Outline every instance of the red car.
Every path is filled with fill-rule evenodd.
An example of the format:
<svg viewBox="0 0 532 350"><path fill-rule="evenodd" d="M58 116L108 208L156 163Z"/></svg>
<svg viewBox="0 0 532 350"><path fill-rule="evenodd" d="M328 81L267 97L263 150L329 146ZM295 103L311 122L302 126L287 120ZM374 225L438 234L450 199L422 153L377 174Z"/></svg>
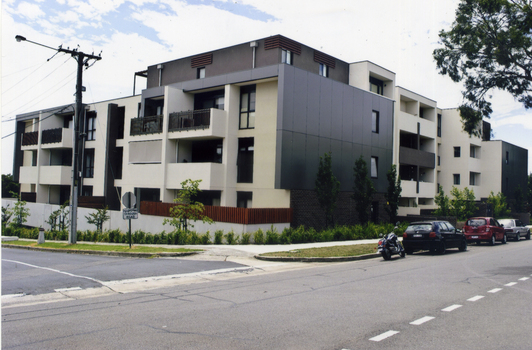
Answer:
<svg viewBox="0 0 532 350"><path fill-rule="evenodd" d="M462 231L464 233L468 242L476 242L478 245L482 242L487 242L491 245L494 245L496 241L500 241L502 244L506 244L507 240L507 236L504 227L495 219L491 217L475 217L468 219Z"/></svg>

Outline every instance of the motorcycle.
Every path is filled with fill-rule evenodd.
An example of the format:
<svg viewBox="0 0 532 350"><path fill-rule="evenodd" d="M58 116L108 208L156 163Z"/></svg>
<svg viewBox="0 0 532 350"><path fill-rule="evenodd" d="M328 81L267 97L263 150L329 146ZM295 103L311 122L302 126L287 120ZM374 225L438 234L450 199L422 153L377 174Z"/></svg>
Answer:
<svg viewBox="0 0 532 350"><path fill-rule="evenodd" d="M378 245L377 251L381 254L384 260L390 260L393 255L398 254L401 258L405 258L405 251L403 247L396 234L393 231L385 235L379 240ZM397 229L397 225L394 229Z"/></svg>

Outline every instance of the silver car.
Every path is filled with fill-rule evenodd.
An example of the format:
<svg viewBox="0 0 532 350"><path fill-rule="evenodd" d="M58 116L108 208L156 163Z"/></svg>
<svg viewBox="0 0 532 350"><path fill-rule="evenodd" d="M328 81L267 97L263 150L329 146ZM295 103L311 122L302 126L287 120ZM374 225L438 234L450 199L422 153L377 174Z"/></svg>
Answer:
<svg viewBox="0 0 532 350"><path fill-rule="evenodd" d="M523 224L519 219L498 219L499 223L502 224L508 237L513 237L517 241L519 241L521 237L526 237L527 240L530 240L530 229Z"/></svg>

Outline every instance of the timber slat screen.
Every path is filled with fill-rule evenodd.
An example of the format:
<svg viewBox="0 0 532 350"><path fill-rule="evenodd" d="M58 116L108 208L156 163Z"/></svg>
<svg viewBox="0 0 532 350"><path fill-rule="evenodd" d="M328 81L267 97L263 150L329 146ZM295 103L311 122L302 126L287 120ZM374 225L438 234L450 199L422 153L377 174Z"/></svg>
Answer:
<svg viewBox="0 0 532 350"><path fill-rule="evenodd" d="M80 207L97 209L101 209L105 208L105 197L101 196L79 196L78 199L78 206Z"/></svg>
<svg viewBox="0 0 532 350"><path fill-rule="evenodd" d="M250 224L279 223L288 223L292 221L292 208L240 208L232 207L210 206L205 206L205 215L215 221L249 225ZM151 202L141 201L140 206L140 214L147 215L164 216L168 217L170 207L177 205L173 203Z"/></svg>
<svg viewBox="0 0 532 350"><path fill-rule="evenodd" d="M56 129L51 129L43 130L42 133L42 144L57 143L62 141L63 128L54 128Z"/></svg>
<svg viewBox="0 0 532 350"><path fill-rule="evenodd" d="M36 132L28 132L23 134L22 139L22 146L38 145L38 131L34 131Z"/></svg>

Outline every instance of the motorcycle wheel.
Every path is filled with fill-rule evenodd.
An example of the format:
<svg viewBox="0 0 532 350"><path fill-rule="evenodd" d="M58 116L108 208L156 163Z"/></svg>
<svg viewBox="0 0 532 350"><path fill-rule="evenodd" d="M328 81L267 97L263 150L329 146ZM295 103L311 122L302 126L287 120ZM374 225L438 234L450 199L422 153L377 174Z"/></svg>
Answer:
<svg viewBox="0 0 532 350"><path fill-rule="evenodd" d="M404 258L406 254L405 255L405 251L401 251L399 255L400 255L401 258Z"/></svg>
<svg viewBox="0 0 532 350"><path fill-rule="evenodd" d="M389 251L385 249L381 252L383 258L385 259L383 260L389 260L391 259L391 255Z"/></svg>

